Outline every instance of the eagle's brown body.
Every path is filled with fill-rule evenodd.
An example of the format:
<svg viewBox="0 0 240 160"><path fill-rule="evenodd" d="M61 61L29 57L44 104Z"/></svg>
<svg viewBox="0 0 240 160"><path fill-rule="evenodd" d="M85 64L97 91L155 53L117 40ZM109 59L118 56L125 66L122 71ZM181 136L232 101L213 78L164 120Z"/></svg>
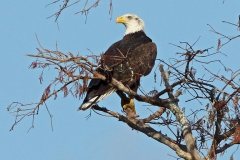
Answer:
<svg viewBox="0 0 240 160"><path fill-rule="evenodd" d="M149 74L151 71L154 65L157 53L157 49L155 43L153 43L151 39L142 31L139 31L134 33L128 34L123 37L123 39L113 44L102 56L100 66L100 67L96 70L103 73L106 69L110 76L120 81L125 85L136 91L140 83L140 78ZM109 94L116 90L105 81L97 79L92 79L89 85L87 93L82 105L81 105L80 109L84 110L90 107L95 104Z"/></svg>

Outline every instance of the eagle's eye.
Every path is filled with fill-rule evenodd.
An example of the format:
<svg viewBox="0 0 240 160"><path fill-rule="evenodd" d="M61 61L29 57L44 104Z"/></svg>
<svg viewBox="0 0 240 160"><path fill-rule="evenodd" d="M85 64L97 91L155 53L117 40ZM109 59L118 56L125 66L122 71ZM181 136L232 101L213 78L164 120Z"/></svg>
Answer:
<svg viewBox="0 0 240 160"><path fill-rule="evenodd" d="M130 21L133 17L131 16L127 16L127 17Z"/></svg>

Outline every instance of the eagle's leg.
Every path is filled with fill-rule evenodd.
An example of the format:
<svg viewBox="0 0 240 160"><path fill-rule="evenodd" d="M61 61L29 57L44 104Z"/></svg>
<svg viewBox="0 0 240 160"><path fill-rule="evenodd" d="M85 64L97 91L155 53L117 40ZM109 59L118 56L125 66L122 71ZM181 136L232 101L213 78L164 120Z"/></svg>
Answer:
<svg viewBox="0 0 240 160"><path fill-rule="evenodd" d="M124 110L128 116L129 117L133 117L134 119L137 115L136 116L136 111L134 102L134 98L133 96L129 96L125 102L123 98L122 101L122 106ZM140 76L139 78L135 77L136 78L133 83L131 83L129 84L129 88L133 90L135 92L137 92L138 88L140 85Z"/></svg>
<svg viewBox="0 0 240 160"><path fill-rule="evenodd" d="M135 118L136 116L136 111L134 102L134 98L133 97L129 97L129 99L124 93L120 91L117 91L117 93L121 98L121 103L123 110L127 115L127 116L131 118Z"/></svg>
<svg viewBox="0 0 240 160"><path fill-rule="evenodd" d="M133 117L131 118L136 117L136 111L134 102L134 98L128 98L126 101L122 99L122 107L124 111L127 115L129 117Z"/></svg>

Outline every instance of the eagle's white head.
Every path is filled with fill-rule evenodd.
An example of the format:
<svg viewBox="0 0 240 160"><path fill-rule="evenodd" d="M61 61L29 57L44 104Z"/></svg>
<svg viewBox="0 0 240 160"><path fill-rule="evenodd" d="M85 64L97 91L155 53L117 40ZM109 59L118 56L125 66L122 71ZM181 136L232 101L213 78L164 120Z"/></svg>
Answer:
<svg viewBox="0 0 240 160"><path fill-rule="evenodd" d="M143 32L144 28L144 22L141 18L140 19L137 15L128 13L116 18L116 22L119 23L123 23L126 28L125 35L132 33L134 33L142 30Z"/></svg>

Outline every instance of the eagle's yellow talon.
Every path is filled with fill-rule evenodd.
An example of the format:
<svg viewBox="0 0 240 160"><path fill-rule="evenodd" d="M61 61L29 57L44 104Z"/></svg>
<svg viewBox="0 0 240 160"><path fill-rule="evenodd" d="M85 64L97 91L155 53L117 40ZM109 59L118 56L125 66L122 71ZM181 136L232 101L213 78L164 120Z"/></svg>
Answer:
<svg viewBox="0 0 240 160"><path fill-rule="evenodd" d="M122 105L122 107L124 111L127 115L129 117L136 117L136 111L134 101L135 100L131 98L129 99L122 99L122 103L121 101Z"/></svg>

